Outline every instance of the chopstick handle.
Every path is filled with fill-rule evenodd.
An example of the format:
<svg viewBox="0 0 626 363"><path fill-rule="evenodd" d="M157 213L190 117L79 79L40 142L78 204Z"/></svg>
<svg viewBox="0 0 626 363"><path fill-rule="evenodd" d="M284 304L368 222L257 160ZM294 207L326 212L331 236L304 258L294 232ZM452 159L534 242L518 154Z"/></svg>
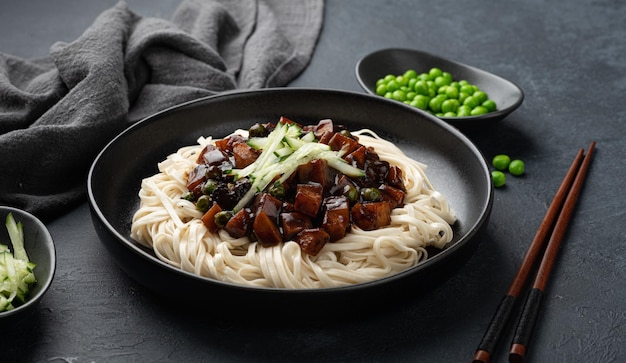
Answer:
<svg viewBox="0 0 626 363"><path fill-rule="evenodd" d="M495 313L492 318L479 345L473 360L473 363L485 363L489 362L490 356L490 352L493 352L499 337L507 324L515 305L516 297L509 295L505 295L502 299L497 308Z"/></svg>
<svg viewBox="0 0 626 363"><path fill-rule="evenodd" d="M534 328L539 315L541 303L543 296L543 291L537 288L533 288L529 290L512 342L509 357L509 362L514 363L520 363L522 362L531 339Z"/></svg>

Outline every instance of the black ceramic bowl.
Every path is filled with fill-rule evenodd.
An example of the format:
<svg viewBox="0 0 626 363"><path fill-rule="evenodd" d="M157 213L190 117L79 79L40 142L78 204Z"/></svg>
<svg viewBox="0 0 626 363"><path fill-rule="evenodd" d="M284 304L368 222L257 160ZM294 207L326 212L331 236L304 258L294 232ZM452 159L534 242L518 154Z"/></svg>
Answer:
<svg viewBox="0 0 626 363"><path fill-rule="evenodd" d="M452 74L454 80L466 80L470 83L474 84L487 93L491 99L497 103L497 111L477 116L459 117L439 117L443 120L461 129L466 129L478 126L482 126L504 118L520 106L524 98L523 91L514 83L496 75L474 67L419 50L396 48L377 50L360 59L356 66L356 77L361 87L370 94L376 94L376 81L390 74L399 75L410 69L414 69L418 73L428 72L432 67L437 67Z"/></svg>
<svg viewBox="0 0 626 363"><path fill-rule="evenodd" d="M37 282L31 287L28 299L24 304L17 306L12 310L0 312L0 321L2 324L13 323L20 321L34 312L38 304L50 286L55 273L56 263L56 254L53 240L49 232L45 226L41 221L31 214L22 210L5 206L0 206L0 243L11 246L10 239L5 224L6 216L11 212L16 222L22 222L24 235L24 246L30 260L36 264L34 271Z"/></svg>
<svg viewBox="0 0 626 363"><path fill-rule="evenodd" d="M394 301L391 294L397 293L404 296L422 292L429 285L440 283L470 257L479 241L479 234L488 221L492 205L493 191L489 169L483 157L474 145L456 129L433 117L408 106L378 97L355 92L290 88L280 88L228 93L191 102L163 111L128 128L106 146L94 161L88 176L88 192L93 221L100 238L117 263L132 277L153 291L175 297L182 303L223 304L233 309L251 305L263 309L281 309L281 314L290 309L301 312L348 308L368 307L383 292L387 301ZM312 124L328 117L353 129L366 127L393 141L410 156L428 164L427 172L433 185L447 196L459 219L454 226L455 238L444 249L419 265L390 277L371 282L336 288L310 289L284 289L247 287L193 275L158 260L152 252L141 247L129 237L132 217L139 204L138 193L142 179L157 173L157 164L182 146L195 144L199 136L225 137L238 127L246 129L256 122L276 122L281 115L304 124Z"/></svg>

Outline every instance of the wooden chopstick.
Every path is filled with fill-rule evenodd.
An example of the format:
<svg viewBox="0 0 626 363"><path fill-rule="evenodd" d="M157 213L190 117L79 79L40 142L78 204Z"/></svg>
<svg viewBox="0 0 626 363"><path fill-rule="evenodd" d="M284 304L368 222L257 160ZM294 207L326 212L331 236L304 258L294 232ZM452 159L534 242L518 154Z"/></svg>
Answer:
<svg viewBox="0 0 626 363"><path fill-rule="evenodd" d="M562 208L563 204L578 173L584 154L584 150L580 149L577 154L562 182L549 208L533 240L511 285L498 306L486 331L477 349L473 359L473 363L488 363L492 352L493 352L504 329L510 319L516 300L519 296L537 259L541 252L547 240L548 236L553 229L557 218ZM596 143L592 142L586 160L590 160L590 155Z"/></svg>
<svg viewBox="0 0 626 363"><path fill-rule="evenodd" d="M585 179L595 145L595 142L592 142L580 168L570 192L569 192L562 210L556 223L555 228L549 241L534 281L532 289L528 293L514 336L511 346L509 356L509 362L518 363L522 362L527 352L537 318L538 318L542 297L558 252L559 248L580 193L583 183Z"/></svg>

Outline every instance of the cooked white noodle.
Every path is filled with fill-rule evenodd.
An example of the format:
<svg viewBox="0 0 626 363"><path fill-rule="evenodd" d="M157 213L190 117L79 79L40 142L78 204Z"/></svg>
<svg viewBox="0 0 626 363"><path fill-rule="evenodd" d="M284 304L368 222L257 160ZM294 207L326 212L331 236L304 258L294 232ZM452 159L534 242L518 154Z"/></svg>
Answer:
<svg viewBox="0 0 626 363"><path fill-rule="evenodd" d="M453 238L452 226L456 218L445 197L434 189L425 173L426 166L408 157L392 143L381 138L370 130L353 131L363 145L374 147L381 159L401 168L406 188L405 205L392 211L390 226L371 231L363 231L353 224L350 232L341 240L326 244L316 257L302 252L297 244L292 241L268 248L251 242L246 238L234 239L224 230L214 233L209 232L200 220L202 216L193 203L180 197L186 190L187 175L196 165L197 155L207 143L213 143L213 139L200 137L198 145L183 147L157 165L160 172L143 180L139 194L140 206L133 218L130 236L141 244L152 249L158 258L183 270L199 275L243 285L299 289L341 286L375 280L410 268L427 258L426 246L441 248ZM246 136L245 131L235 131Z"/></svg>

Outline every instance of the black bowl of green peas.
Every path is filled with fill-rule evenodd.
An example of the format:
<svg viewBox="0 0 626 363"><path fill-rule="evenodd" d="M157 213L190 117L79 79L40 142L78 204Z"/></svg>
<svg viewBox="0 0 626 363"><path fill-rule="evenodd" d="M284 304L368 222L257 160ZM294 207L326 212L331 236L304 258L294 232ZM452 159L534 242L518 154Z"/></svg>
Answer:
<svg viewBox="0 0 626 363"><path fill-rule="evenodd" d="M376 51L365 56L357 63L356 74L359 84L366 92L410 105L429 113L461 129L485 125L504 118L520 106L524 98L524 93L515 83L480 69L419 50L396 48L389 48Z"/></svg>

